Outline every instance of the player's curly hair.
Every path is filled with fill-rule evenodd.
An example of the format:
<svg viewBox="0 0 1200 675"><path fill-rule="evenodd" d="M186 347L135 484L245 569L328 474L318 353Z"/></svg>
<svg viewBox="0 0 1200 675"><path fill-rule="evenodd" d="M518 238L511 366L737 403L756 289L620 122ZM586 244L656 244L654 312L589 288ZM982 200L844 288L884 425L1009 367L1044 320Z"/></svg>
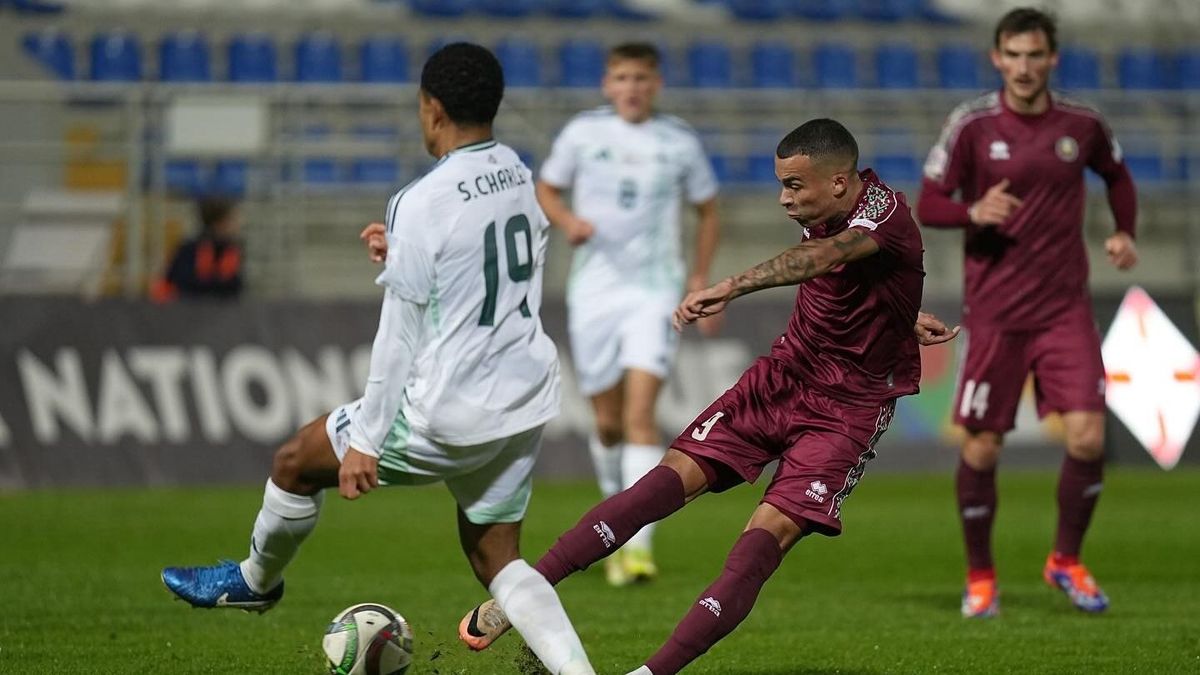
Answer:
<svg viewBox="0 0 1200 675"><path fill-rule="evenodd" d="M827 118L818 118L806 122L788 133L779 143L776 150L776 156L782 160L797 155L805 155L815 162L834 161L846 165L847 170L856 170L859 153L857 144L853 136L847 128L835 120Z"/></svg>
<svg viewBox="0 0 1200 675"><path fill-rule="evenodd" d="M1046 36L1051 53L1057 51L1056 28L1056 20L1052 14L1030 7L1019 7L1013 9L1004 15L998 22L995 28L993 46L998 49L1002 38L1006 35L1013 35L1041 30Z"/></svg>
<svg viewBox="0 0 1200 675"><path fill-rule="evenodd" d="M451 120L457 124L465 126L490 125L494 120L504 92L504 75L499 62L489 50L477 44L461 42L444 46L431 56L422 69L420 87L426 94L440 102Z"/></svg>

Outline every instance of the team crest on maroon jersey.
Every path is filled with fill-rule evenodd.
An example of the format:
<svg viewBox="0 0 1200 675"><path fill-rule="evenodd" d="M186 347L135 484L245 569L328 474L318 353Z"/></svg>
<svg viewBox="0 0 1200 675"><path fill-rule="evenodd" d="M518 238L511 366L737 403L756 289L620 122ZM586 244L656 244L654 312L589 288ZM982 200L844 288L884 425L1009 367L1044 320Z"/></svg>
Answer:
<svg viewBox="0 0 1200 675"><path fill-rule="evenodd" d="M1056 141L1055 146L1055 152L1059 159L1065 162L1072 162L1077 159L1079 152L1078 142L1072 136L1063 136Z"/></svg>
<svg viewBox="0 0 1200 675"><path fill-rule="evenodd" d="M1010 159L1010 152L1008 144L1004 141L998 140L992 142L989 147L989 158L993 160L1006 160Z"/></svg>

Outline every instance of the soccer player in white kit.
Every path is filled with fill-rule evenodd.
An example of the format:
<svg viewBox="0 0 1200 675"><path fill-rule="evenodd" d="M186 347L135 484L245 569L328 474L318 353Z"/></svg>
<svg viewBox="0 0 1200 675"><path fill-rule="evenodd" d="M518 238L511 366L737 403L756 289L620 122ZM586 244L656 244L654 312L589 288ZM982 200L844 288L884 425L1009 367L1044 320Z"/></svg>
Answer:
<svg viewBox="0 0 1200 675"><path fill-rule="evenodd" d="M305 426L277 451L261 509L254 524L249 557L240 563L165 569L161 577L173 594L197 607L231 607L262 612L272 607L283 595L282 571L315 525L325 488L337 487L344 498L355 499L379 485L412 485L443 481L457 500L460 540L475 573L551 673L593 673L579 639L553 588L519 556L519 529L530 497L531 475L540 446L543 425L559 412L559 377L556 347L542 329L539 314L549 224L535 199L532 174L512 149L492 139L492 122L503 94L503 74L495 57L483 47L458 42L436 52L423 67L419 97L420 119L427 151L440 159L433 169L392 197L387 207L385 243L366 237L376 257L386 249L384 269L377 279L385 294L364 395Z"/></svg>
<svg viewBox="0 0 1200 675"><path fill-rule="evenodd" d="M650 44L632 43L617 46L609 51L602 88L611 105L578 114L562 129L542 167L537 186L538 199L553 225L564 232L575 251L567 292L571 349L579 388L591 400L596 426L588 446L604 498L626 489L659 463L664 453L655 413L658 391L671 368L678 341L670 319L684 292L705 289L719 234L716 203L717 183L696 131L679 118L655 113L653 105L662 85L658 50ZM648 526L605 562L606 578L613 585L652 578L658 573L651 554L652 525ZM696 254L691 274L686 276L681 247L681 205L685 198L698 213ZM571 207L563 198L571 191ZM710 334L716 324L702 326Z"/></svg>

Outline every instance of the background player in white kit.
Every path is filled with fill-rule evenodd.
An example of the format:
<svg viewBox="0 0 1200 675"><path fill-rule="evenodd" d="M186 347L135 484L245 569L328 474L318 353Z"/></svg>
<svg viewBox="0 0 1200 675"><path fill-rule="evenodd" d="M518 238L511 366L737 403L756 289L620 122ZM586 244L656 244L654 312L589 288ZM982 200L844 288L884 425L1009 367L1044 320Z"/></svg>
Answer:
<svg viewBox="0 0 1200 675"><path fill-rule="evenodd" d="M705 289L719 234L716 203L717 183L695 130L678 118L654 113L653 104L662 85L658 50L650 44L632 43L615 46L608 55L602 90L611 105L578 114L563 128L542 168L537 185L538 199L550 220L576 248L567 293L571 349L579 388L591 400L596 428L588 444L603 497L607 498L631 485L660 462L664 453L654 411L660 388L672 365L678 341L670 319L684 292ZM652 578L657 572L650 550L653 525L649 525L605 562L606 577L613 585ZM685 283L685 265L681 251L681 200L694 204L699 217L695 261ZM571 207L567 207L562 193L571 190ZM701 328L710 333L717 325L711 323Z"/></svg>
<svg viewBox="0 0 1200 675"><path fill-rule="evenodd" d="M437 51L423 67L420 92L420 119L427 151L440 160L428 173L393 196L386 211L386 264L376 282L385 288L380 324L371 353L370 372L363 397L311 422L277 451L261 509L254 524L249 557L239 564L164 569L162 579L172 592L195 607L231 607L262 612L272 607L283 595L282 571L315 525L325 488L337 486L344 497L352 500L378 486L445 482L457 501L460 538L472 569L551 673L593 673L579 639L552 587L519 556L519 530L530 497L531 473L540 447L542 426L559 411L559 378L556 347L543 331L539 317L543 268L549 225L536 201L531 173L511 149L492 140L492 122L503 94L503 74L493 54L476 45L457 43Z"/></svg>

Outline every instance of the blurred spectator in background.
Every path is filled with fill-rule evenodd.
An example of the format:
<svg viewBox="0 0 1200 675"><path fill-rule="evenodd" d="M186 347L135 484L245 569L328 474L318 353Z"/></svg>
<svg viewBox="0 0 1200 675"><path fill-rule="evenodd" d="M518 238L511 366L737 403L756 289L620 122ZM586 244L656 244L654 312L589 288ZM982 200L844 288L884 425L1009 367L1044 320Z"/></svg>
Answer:
<svg viewBox="0 0 1200 675"><path fill-rule="evenodd" d="M182 243L175 253L167 269L166 276L153 287L152 294L156 301L165 302L180 298L211 298L236 299L243 289L241 243L238 236L242 227L239 206L229 199L209 197L197 201L197 213L201 226L199 235Z"/></svg>

